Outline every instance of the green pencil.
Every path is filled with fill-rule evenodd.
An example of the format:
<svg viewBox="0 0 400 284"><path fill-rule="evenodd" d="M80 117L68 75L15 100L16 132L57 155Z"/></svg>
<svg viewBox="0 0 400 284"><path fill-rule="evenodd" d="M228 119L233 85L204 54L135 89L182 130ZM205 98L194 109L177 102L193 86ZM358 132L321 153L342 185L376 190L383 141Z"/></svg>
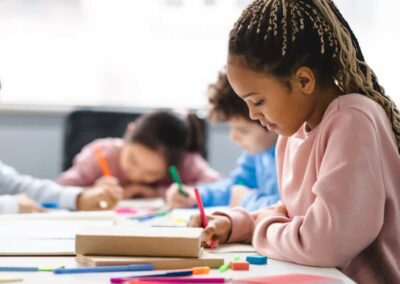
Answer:
<svg viewBox="0 0 400 284"><path fill-rule="evenodd" d="M187 197L188 195L187 193L183 191L182 182L180 178L179 174L175 166L171 165L169 168L169 170L171 177L174 182L178 184L178 192L183 196Z"/></svg>

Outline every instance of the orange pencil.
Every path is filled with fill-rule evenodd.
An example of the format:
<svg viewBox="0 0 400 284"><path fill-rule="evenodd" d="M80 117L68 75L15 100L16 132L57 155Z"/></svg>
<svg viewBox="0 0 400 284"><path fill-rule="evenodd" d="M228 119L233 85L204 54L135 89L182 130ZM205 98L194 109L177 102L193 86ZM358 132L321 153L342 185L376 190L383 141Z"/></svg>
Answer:
<svg viewBox="0 0 400 284"><path fill-rule="evenodd" d="M95 149L95 153L98 160L99 165L104 176L112 176L112 174L106 159L101 149L99 147Z"/></svg>
<svg viewBox="0 0 400 284"><path fill-rule="evenodd" d="M99 165L104 176L112 176L112 174L106 159L101 149L99 147L95 149L95 153L98 160ZM103 200L99 201L99 206L101 209L105 209L109 206L107 201Z"/></svg>

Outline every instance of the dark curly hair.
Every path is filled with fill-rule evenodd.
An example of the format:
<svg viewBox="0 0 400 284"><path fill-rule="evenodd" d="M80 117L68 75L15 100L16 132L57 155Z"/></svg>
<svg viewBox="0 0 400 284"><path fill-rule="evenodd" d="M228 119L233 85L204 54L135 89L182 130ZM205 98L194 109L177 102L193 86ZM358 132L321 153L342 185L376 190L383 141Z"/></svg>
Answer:
<svg viewBox="0 0 400 284"><path fill-rule="evenodd" d="M219 72L217 81L214 83L209 85L207 95L208 95L209 107L208 117L211 121L224 122L229 120L234 117L241 117L250 120L248 108L245 102L236 95L229 82L225 70Z"/></svg>
<svg viewBox="0 0 400 284"><path fill-rule="evenodd" d="M163 110L158 110L144 115L138 118L135 122L135 126L132 130L128 130L124 138L127 143L138 143L146 146L154 150L161 150L165 155L168 165L180 166L180 162L184 152L195 152L204 153L204 134L198 117L194 114L190 114L185 117L174 112Z"/></svg>

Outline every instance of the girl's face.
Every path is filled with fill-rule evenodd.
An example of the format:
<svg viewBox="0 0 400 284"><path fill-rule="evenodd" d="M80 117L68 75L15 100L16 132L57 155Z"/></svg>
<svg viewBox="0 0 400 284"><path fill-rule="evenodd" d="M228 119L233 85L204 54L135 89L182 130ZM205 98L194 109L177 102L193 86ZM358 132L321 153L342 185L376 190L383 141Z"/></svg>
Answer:
<svg viewBox="0 0 400 284"><path fill-rule="evenodd" d="M230 128L230 139L239 146L243 149L251 154L256 154L260 152L264 151L270 148L275 142L277 137L276 133L269 131L260 125L242 117L238 116L232 118L229 120Z"/></svg>
<svg viewBox="0 0 400 284"><path fill-rule="evenodd" d="M166 160L164 154L160 151L156 151L149 148L141 144L135 143L126 143L123 147L121 151L120 160L120 165L123 172L127 178L131 182L149 184L156 182L162 179L166 176L167 172L167 167Z"/></svg>
<svg viewBox="0 0 400 284"><path fill-rule="evenodd" d="M314 89L313 78L303 77L294 76L290 79L291 89L278 79L265 75L264 73L256 72L247 67L236 57L230 56L228 61L227 70L228 79L236 94L244 100L248 106L249 110L249 115L251 119L260 121L262 125L284 136L291 136L299 129L304 122L312 118L315 105L314 96L310 93L314 93Z"/></svg>

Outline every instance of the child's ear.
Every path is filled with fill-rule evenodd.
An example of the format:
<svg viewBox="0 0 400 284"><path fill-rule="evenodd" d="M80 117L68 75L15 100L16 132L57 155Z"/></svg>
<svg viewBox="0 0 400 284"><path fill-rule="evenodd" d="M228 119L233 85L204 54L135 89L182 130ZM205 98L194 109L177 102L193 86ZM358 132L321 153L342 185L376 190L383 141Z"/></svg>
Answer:
<svg viewBox="0 0 400 284"><path fill-rule="evenodd" d="M300 90L305 94L311 94L314 92L316 84L315 74L314 73L310 68L306 67L300 67L296 72L295 76L299 84Z"/></svg>

